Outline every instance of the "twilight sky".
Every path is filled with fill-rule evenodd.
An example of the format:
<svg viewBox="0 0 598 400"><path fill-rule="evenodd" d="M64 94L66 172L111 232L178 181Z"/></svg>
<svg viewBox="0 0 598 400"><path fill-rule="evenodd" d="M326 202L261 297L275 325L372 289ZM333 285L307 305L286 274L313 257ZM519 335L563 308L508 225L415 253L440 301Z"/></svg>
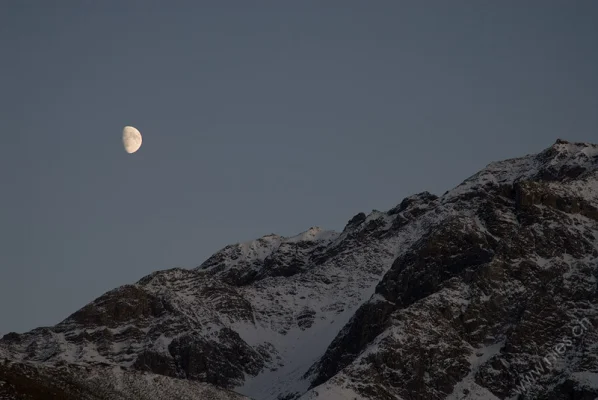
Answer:
<svg viewBox="0 0 598 400"><path fill-rule="evenodd" d="M559 138L598 143L598 1L464 1L403 0L253 1L48 1L8 0L0 2L0 243L0 332L21 331L56 323L106 291L159 269L196 266L225 245L273 233L292 235L313 226L340 230L355 213L389 209L407 195L426 190L440 195L492 161L541 151ZM128 124L140 129L144 142L139 152L129 156L121 146L121 129Z"/></svg>

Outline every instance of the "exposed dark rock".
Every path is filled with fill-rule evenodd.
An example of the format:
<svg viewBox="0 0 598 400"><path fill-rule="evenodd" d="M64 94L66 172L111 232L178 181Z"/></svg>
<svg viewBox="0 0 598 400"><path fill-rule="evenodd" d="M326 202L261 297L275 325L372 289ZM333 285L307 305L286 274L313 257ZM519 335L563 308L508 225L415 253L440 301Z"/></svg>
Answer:
<svg viewBox="0 0 598 400"><path fill-rule="evenodd" d="M177 369L177 376L183 376L188 379L203 381L227 388L231 388L242 382L244 378L244 373L255 375L261 370L264 364L263 358L259 353L244 342L237 333L229 329L222 329L216 339L209 341L203 340L190 336L184 336L174 339L167 349L172 356ZM160 371L151 370L156 373Z"/></svg>
<svg viewBox="0 0 598 400"><path fill-rule="evenodd" d="M74 321L87 326L103 326L116 327L121 323L140 318L159 317L166 309L165 305L156 297L148 293L141 288L134 285L127 285L107 293L75 313L68 318Z"/></svg>
<svg viewBox="0 0 598 400"><path fill-rule="evenodd" d="M297 325L303 330L310 328L313 324L316 313L315 311L309 308L305 307L299 314L297 317Z"/></svg>
<svg viewBox="0 0 598 400"><path fill-rule="evenodd" d="M347 230L355 227L359 225L365 221L366 217L365 213L361 212L360 212L350 219L344 229L345 230Z"/></svg>

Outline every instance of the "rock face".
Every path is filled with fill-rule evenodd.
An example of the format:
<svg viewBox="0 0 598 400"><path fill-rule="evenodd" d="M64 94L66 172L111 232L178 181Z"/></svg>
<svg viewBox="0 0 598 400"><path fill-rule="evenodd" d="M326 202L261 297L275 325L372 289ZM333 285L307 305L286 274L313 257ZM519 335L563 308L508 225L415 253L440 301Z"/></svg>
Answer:
<svg viewBox="0 0 598 400"><path fill-rule="evenodd" d="M187 398L185 393L197 393L196 398L232 399L242 397L226 390L232 390L257 400L276 399L552 399L595 400L598 396L598 145L560 141L539 154L493 163L441 197L425 192L409 197L387 212L360 213L351 218L341 233L312 228L292 238L273 235L223 248L194 270L174 269L156 272L135 283L108 292L54 327L40 328L24 334L6 334L0 344L0 386L0 398L27 398L140 399ZM139 382L152 381L165 390L156 396ZM93 389L105 385L105 392Z"/></svg>
<svg viewBox="0 0 598 400"><path fill-rule="evenodd" d="M307 375L312 378L312 390L301 399L312 399L317 393L326 398L342 392L346 396L382 399L594 399L598 397L598 196L598 146L558 141L554 146L537 155L492 164L435 202L426 212L443 216L420 239L396 259L376 288L376 294L359 309Z"/></svg>

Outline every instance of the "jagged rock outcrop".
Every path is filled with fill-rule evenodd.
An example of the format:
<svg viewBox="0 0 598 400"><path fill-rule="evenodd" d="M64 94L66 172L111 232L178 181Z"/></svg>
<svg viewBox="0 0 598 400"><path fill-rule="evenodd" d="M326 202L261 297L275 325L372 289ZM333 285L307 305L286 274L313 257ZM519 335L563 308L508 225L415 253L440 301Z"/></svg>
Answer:
<svg viewBox="0 0 598 400"><path fill-rule="evenodd" d="M68 397L96 399L169 398L168 392L161 397L127 391L150 379L181 393L201 387L223 396L237 396L220 389L231 389L255 399L517 399L595 399L598 392L598 145L560 141L539 154L493 163L441 197L426 192L410 196L389 211L355 214L340 233L314 228L290 238L273 235L223 248L194 270L176 269L156 272L135 283L108 292L57 325L21 334L11 333L0 339L0 359L11 360L0 371L0 395L30 387ZM104 381L121 382L105 394L94 390L97 375Z"/></svg>

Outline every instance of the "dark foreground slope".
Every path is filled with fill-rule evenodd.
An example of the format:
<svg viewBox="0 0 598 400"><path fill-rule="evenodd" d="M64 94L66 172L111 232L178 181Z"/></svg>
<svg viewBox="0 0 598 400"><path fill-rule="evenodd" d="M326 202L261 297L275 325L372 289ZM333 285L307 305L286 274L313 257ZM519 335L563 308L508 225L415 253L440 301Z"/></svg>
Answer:
<svg viewBox="0 0 598 400"><path fill-rule="evenodd" d="M101 365L85 366L75 364L47 365L36 363L19 363L4 361L0 366L0 399L24 399L91 400L151 400L155 399L206 400L249 400L245 397L204 383L170 378L164 376L145 373L116 366Z"/></svg>
<svg viewBox="0 0 598 400"><path fill-rule="evenodd" d="M14 393L29 393L31 399L59 398L122 399L206 398L201 389L216 399L235 398L228 388L256 399L507 399L547 399L594 400L598 395L598 146L560 141L538 154L492 164L441 197L426 193L411 196L387 212L355 215L340 234L315 228L291 238L271 234L253 241L227 246L194 270L175 269L157 272L137 282L108 292L54 327L40 328L24 334L7 334L0 344L0 389L0 399L25 398Z"/></svg>

